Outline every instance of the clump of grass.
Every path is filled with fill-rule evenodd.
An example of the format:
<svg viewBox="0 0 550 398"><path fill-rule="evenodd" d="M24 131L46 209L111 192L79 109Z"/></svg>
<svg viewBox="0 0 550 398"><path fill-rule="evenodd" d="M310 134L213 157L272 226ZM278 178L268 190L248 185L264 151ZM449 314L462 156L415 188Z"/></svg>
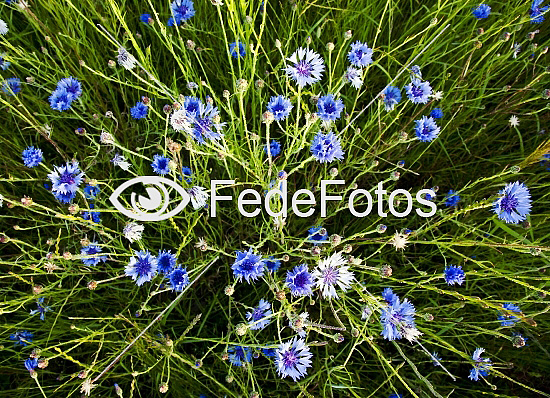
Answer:
<svg viewBox="0 0 550 398"><path fill-rule="evenodd" d="M167 391L174 396L390 396L548 396L548 279L548 170L540 162L550 149L547 133L548 105L546 24L530 25L529 3L490 4L493 13L479 21L470 14L474 3L452 2L313 1L309 2L194 2L195 16L178 26L167 27L171 2L62 1L0 4L0 17L10 29L0 39L9 68L0 72L2 83L13 76L21 80L21 93L2 93L0 175L0 207L2 352L0 390L9 397L71 396L80 394L83 381L93 381L92 395L114 395L122 391L122 396L157 396ZM341 195L345 200L328 202L326 218L320 215L320 203L308 218L292 214L275 221L265 210L250 219L238 213L235 202L218 202L216 218L207 209L187 209L167 220L145 223L142 238L131 243L122 232L130 219L115 208L108 196L131 177L153 175L151 164L156 153L173 161L168 178L185 187L210 187L211 180L234 180L217 193L237 197L247 187L261 193L279 185L282 170L290 194L302 188L312 189L319 200L322 180L346 182L328 186L329 195ZM370 214L359 219L349 212L348 199L354 189L363 188L373 194L379 181L389 193L401 188L411 192L438 187L434 200L438 209L433 217L379 215L376 202ZM304 263L312 270L320 261L341 251L355 277L349 288L328 301L316 288L311 296L292 296L285 282L287 272ZM124 272L131 258L139 250L171 250L194 284L182 293L171 291L168 279L158 276L138 287ZM173 130L170 117L188 95L219 108L224 137L198 144L189 133ZM380 294L387 288L415 305L418 339L384 340L380 318L387 305ZM275 349L296 335L302 329L312 358L306 375L295 381L280 376L266 348ZM491 211L499 192L507 183L522 181L530 190L534 206L525 223L507 224ZM321 82L300 88L285 74L288 59L299 46L319 53L326 66ZM74 158L86 176L70 206L55 200L47 174ZM280 268L250 283L236 281L232 268L237 252L249 251L281 261ZM325 164L313 158L310 147L316 132L332 130L339 138L345 159ZM345 81L351 43L366 42L373 50L372 63L362 69L363 84L358 90ZM49 99L59 80L71 76L82 82L82 94L64 111L52 110ZM414 105L407 99L403 87L411 82L411 67L416 65L441 98ZM315 118L318 97L333 93L345 106L342 116L328 128ZM443 109L439 135L430 143L415 138L415 122L436 108ZM279 95L289 98L293 107L287 119L265 123L269 98ZM247 315L263 299L270 303L269 324L258 331L248 325ZM488 375L475 382L467 379L479 346L493 365ZM400 88L404 99L388 112L379 93L390 83ZM38 167L27 168L20 156L29 145L42 149L44 159ZM86 267L81 249L95 242L107 260ZM444 268L456 264L466 272L463 285L447 285ZM136 68L127 70L116 61L121 47L137 60ZM251 354L244 366L234 366L234 346L245 347ZM130 109L140 101L147 102L147 117L135 120ZM26 329L33 339L15 346L9 336ZM268 156L263 147L273 140L281 143L281 154ZM42 361L30 375L23 362L31 355ZM118 152L131 164L127 171L111 162ZM91 183L101 189L95 198L87 198L82 188ZM230 43L243 43L244 56L232 57ZM446 206L450 189L461 198L454 206ZM358 212L368 208L363 195L355 201ZM311 240L311 228L326 239L321 243ZM503 310L504 303L519 305L521 312ZM509 326L503 326L499 316L514 317ZM139 20L142 13L151 14L147 24ZM509 125L513 114L519 118L519 126ZM31 310L43 309L45 320ZM282 203L273 199L273 210ZM403 199L397 210L406 210Z"/></svg>

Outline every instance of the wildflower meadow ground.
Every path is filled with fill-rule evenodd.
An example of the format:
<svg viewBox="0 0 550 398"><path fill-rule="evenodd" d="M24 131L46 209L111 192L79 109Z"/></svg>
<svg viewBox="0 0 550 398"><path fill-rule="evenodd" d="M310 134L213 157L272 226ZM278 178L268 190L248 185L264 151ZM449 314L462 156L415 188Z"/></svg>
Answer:
<svg viewBox="0 0 550 398"><path fill-rule="evenodd" d="M488 1L240 0L0 0L0 397L437 397L550 397L550 177L550 14L550 2L541 0Z"/></svg>

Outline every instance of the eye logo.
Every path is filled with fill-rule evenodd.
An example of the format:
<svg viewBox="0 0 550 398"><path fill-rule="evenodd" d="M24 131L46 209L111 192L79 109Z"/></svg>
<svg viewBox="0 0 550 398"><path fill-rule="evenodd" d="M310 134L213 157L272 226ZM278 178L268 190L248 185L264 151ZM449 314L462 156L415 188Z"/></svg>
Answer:
<svg viewBox="0 0 550 398"><path fill-rule="evenodd" d="M141 221L159 221L167 219L174 216L183 210L190 201L190 197L186 190L174 181L162 177L154 176L140 176L125 182L114 191L109 198L117 210L129 217ZM129 187L138 184L142 184L145 188L148 196L139 195L134 192L130 193L130 202L132 209L126 208L119 200L119 196ZM181 195L182 200L175 208L164 214L170 203L170 196L166 185L177 191ZM155 211L150 213L146 211Z"/></svg>

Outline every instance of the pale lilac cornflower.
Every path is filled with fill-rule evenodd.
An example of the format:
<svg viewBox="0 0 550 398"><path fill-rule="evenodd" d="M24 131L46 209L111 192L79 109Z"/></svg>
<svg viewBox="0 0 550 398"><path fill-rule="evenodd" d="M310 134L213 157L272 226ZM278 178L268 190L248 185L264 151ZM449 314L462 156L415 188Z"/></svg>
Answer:
<svg viewBox="0 0 550 398"><path fill-rule="evenodd" d="M205 187L194 186L186 191L190 196L192 205L195 210L197 210L206 206L209 195Z"/></svg>
<svg viewBox="0 0 550 398"><path fill-rule="evenodd" d="M362 86L363 82L362 75L362 71L359 69L352 67L354 66L349 66L346 71L344 75L344 78L346 82L350 83L350 85L356 89L358 89Z"/></svg>
<svg viewBox="0 0 550 398"><path fill-rule="evenodd" d="M128 162L124 156L117 153L113 158L111 161L115 166L117 166L126 171L130 168L131 164Z"/></svg>
<svg viewBox="0 0 550 398"><path fill-rule="evenodd" d="M283 378L290 376L295 381L301 378L307 374L307 368L311 366L311 359L313 356L304 340L300 338L294 337L294 339L281 344L276 350L276 355L275 364L279 375Z"/></svg>
<svg viewBox="0 0 550 398"><path fill-rule="evenodd" d="M426 104L432 94L432 89L428 81L422 81L419 79L413 79L410 84L409 84L404 87L407 95L410 101L415 104Z"/></svg>
<svg viewBox="0 0 550 398"><path fill-rule="evenodd" d="M136 222L130 222L124 227L123 232L124 236L132 243L136 241L141 240L143 231L144 231L144 226L140 224L134 223Z"/></svg>
<svg viewBox="0 0 550 398"><path fill-rule="evenodd" d="M254 308L251 312L247 312L246 317L249 321L250 329L253 330L261 330L268 326L270 322L269 316L272 315L271 304L267 301L262 298L259 302L258 306Z"/></svg>
<svg viewBox="0 0 550 398"><path fill-rule="evenodd" d="M320 260L318 265L311 274L316 280L316 286L320 289L321 293L324 298L333 298L338 299L339 297L334 287L339 286L344 292L351 287L351 284L355 278L353 272L349 271L348 261L343 257L341 252L338 252L323 260Z"/></svg>
<svg viewBox="0 0 550 398"><path fill-rule="evenodd" d="M322 78L322 74L325 68L324 62L320 55L311 50L300 47L287 59L293 64L286 67L285 70L288 76L295 81L299 87L303 87L307 85L311 85L318 81Z"/></svg>

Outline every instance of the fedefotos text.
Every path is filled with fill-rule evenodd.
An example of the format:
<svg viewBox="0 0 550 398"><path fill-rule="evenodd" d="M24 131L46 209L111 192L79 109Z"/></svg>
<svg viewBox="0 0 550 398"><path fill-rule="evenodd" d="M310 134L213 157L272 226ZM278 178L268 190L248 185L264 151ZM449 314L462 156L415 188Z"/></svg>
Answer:
<svg viewBox="0 0 550 398"><path fill-rule="evenodd" d="M320 216L323 218L327 216L327 202L341 202L345 199L340 195L327 193L327 187L334 185L345 185L345 180L321 180L319 202L313 192L307 189L300 189L294 192L289 200L286 180L282 180L277 186L266 193L264 197L256 190L248 188L240 192L237 198L237 206L239 213L246 217L255 217L260 213L263 207L268 214L273 217L287 216L289 208L289 201L292 212L299 217L310 217L316 212L318 203L320 206ZM347 199L347 206L351 214L359 218L368 216L372 212L376 198L376 210L379 217L387 217L385 196L389 193L383 188L383 183L379 182L374 192L375 199L368 190L359 188L351 191ZM397 189L390 193L387 199L387 209L391 215L401 218L406 217L411 213L414 203L411 193L403 189ZM235 184L235 180L212 180L210 190L210 217L216 217L218 203L224 201L232 201L233 197L229 195L223 195L217 192L225 186L229 187ZM426 199L426 195L436 196L432 189L422 189L416 193L415 198L419 205L427 207L429 211L419 208L415 209L416 214L425 218L433 216L437 210L436 203ZM280 208L275 212L270 205L272 197L282 202ZM406 207L402 212L396 209L398 202L406 202ZM361 211L357 211L356 207L361 207Z"/></svg>

